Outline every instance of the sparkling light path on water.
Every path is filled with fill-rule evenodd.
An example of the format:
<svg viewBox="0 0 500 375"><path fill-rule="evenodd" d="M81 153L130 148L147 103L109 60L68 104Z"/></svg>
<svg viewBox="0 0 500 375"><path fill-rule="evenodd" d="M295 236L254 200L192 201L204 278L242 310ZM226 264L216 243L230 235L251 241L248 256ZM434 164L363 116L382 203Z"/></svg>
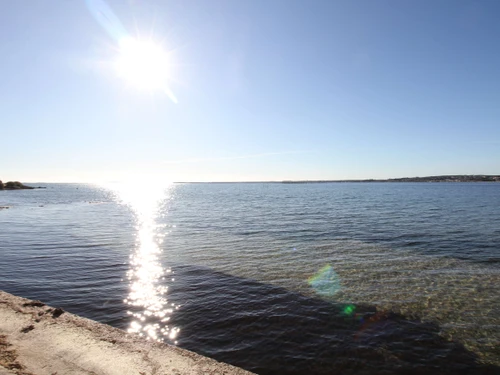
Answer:
<svg viewBox="0 0 500 375"><path fill-rule="evenodd" d="M167 283L175 280L172 269L163 267L161 261L162 250L158 247L162 240L157 234L157 229L161 229L156 221L160 204L169 199L173 189L173 185L165 187L164 185L149 187L127 183L128 184L117 184L111 187L119 201L129 206L135 213L137 233L135 250L130 254L129 270L127 274L129 285L129 295L124 301L129 307L127 313L133 317L128 329L128 333L134 333L156 341L162 341L166 339L172 343L176 343L176 337L181 329L169 325L170 315L180 307L169 302L167 296L168 288Z"/></svg>

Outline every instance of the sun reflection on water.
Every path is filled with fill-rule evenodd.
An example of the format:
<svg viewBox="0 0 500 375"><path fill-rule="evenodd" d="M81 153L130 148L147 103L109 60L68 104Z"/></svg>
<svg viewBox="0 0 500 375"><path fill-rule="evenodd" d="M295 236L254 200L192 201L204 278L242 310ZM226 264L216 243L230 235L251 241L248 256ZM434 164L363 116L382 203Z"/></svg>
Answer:
<svg viewBox="0 0 500 375"><path fill-rule="evenodd" d="M162 251L158 245L162 242L163 233L159 231L164 228L157 224L158 211L162 203L171 198L174 188L173 184L162 184L151 187L142 185L126 184L116 184L111 187L120 202L129 206L135 214L137 234L136 239L136 245L130 256L129 267L127 278L130 285L128 297L123 301L130 307L127 313L133 317L128 329L128 333L134 333L152 340L159 341L167 340L174 343L180 329L167 325L172 313L178 306L168 302L167 296L168 288L165 281L168 275L170 283L175 280L170 276L174 273L171 268L164 268L161 262L161 255Z"/></svg>

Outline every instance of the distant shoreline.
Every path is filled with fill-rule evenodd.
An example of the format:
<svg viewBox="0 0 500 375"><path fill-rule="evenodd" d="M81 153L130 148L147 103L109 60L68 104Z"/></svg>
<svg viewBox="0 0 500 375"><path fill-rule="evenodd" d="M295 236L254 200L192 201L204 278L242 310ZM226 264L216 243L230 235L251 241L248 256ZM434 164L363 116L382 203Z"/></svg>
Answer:
<svg viewBox="0 0 500 375"><path fill-rule="evenodd" d="M454 183L459 182L500 182L500 175L438 175L440 176L409 177L382 179L360 179L304 180L272 180L250 181L176 181L170 182L176 184L224 184L247 183L290 184L325 183L383 183L406 182L450 182ZM0 190L12 190L35 189L44 189L47 187L38 186L34 187L25 185L17 181L2 184L0 180ZM95 184L99 182L43 182L51 184ZM5 186L8 184L15 184L15 186Z"/></svg>
<svg viewBox="0 0 500 375"><path fill-rule="evenodd" d="M276 183L293 184L316 183L364 183L375 182L379 183L390 182L388 183L397 182L500 182L500 175L444 175L440 176L414 177L409 177L386 179L354 179L332 180L294 180L272 181L205 181L207 182L199 181L174 182L177 183L207 184L216 183Z"/></svg>

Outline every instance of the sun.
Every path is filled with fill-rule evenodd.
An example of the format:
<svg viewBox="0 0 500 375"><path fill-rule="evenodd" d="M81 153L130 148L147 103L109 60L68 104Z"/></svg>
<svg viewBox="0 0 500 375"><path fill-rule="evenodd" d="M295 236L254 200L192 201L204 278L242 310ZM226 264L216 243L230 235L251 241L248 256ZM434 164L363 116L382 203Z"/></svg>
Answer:
<svg viewBox="0 0 500 375"><path fill-rule="evenodd" d="M168 91L167 85L169 78L169 68L171 64L168 53L159 45L149 40L143 40L127 37L119 41L119 53L115 65L116 70L118 75L130 84L138 89L151 91L156 90Z"/></svg>

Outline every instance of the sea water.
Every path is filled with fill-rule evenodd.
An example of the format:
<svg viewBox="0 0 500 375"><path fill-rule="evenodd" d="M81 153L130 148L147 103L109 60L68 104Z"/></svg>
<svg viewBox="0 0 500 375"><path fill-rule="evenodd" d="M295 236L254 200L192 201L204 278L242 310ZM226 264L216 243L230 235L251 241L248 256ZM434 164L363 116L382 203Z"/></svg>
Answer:
<svg viewBox="0 0 500 375"><path fill-rule="evenodd" d="M0 289L28 298L38 299L71 312L112 325L153 340L176 345L264 374L347 373L495 373L500 365L500 183L319 183L297 184L265 183L215 183L156 186L125 184L90 185L78 184L42 184L46 189L0 192L0 216Z"/></svg>

